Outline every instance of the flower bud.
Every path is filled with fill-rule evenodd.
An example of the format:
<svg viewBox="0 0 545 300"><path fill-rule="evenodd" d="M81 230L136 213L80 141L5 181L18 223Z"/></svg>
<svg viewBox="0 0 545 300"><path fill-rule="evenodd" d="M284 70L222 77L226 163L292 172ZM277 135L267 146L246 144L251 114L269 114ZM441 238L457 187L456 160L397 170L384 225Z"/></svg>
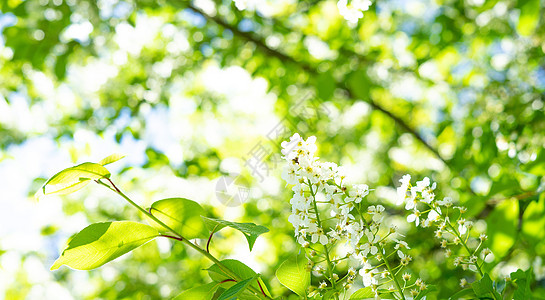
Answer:
<svg viewBox="0 0 545 300"><path fill-rule="evenodd" d="M320 289L323 289L327 287L327 283L324 281L322 281L319 286Z"/></svg>
<svg viewBox="0 0 545 300"><path fill-rule="evenodd" d="M463 277L460 281L460 285L462 288L466 288L468 285L468 283L466 279L464 278Z"/></svg>

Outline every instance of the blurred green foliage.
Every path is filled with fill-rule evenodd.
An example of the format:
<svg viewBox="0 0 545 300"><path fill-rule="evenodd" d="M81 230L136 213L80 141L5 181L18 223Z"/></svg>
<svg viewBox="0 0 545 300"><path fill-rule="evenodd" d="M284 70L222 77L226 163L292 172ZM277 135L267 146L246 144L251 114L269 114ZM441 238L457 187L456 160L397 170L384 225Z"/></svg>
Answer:
<svg viewBox="0 0 545 300"><path fill-rule="evenodd" d="M429 176L439 184L440 197L450 196L469 208L469 215L486 220L488 227L478 222L477 228L488 233L495 260L486 266L498 279L517 268L528 269L538 257L545 257L544 229L545 121L545 26L543 0L500 1L377 1L357 24L349 24L338 14L335 1L278 1L240 12L231 1L159 1L1 0L0 5L3 44L0 48L0 107L17 119L16 97L28 98L27 105L44 118L45 127L31 118L26 128L0 112L0 163L7 159L7 149L43 135L57 142L76 141L77 132L87 130L102 136L111 130L119 144L130 137L140 142L153 125L146 117L150 110L174 112L177 123L190 133L169 137L183 152L182 163L173 162L171 154L147 143L143 163L126 167L114 176L124 178L123 189L148 201L160 193L161 185L144 192L157 174L189 180L213 180L226 172L220 166L224 159L244 155L276 125L253 131L258 120L243 109L232 109L232 98L209 87L231 83L199 80L200 74L210 66L227 67L240 66L254 78L264 78L266 92L274 95L271 113L305 135L316 135L322 158L352 167L356 179L372 186L397 186L400 175ZM76 297L114 299L151 299L174 296L184 290L210 281L205 270L211 263L180 244L168 244L166 253L153 241L107 269L80 273L64 268L54 273L54 280ZM259 178L244 170L252 188L258 189L260 197L245 203L237 221L250 221L272 229L263 238L267 240L267 251L257 257L275 296L291 294L274 279L275 270L297 248L287 218L290 194L278 181L276 189L260 189ZM413 230L406 233L415 259L412 268L426 281L438 285L440 299L457 291L462 271L447 263L433 239ZM87 209L78 193L63 200L64 214L73 215L85 211L85 219L92 222L138 218L135 212L102 195L94 209ZM224 230L211 246L219 258L236 254L234 244L245 246L245 241L232 230ZM6 288L5 299L25 299L33 285L22 267L14 283ZM92 151L93 145L74 144L69 149L74 162ZM223 215L228 210L212 200L204 206L210 216ZM52 259L39 249L31 253L22 253L22 261L33 255L48 265ZM41 234L55 237L58 226L53 219ZM311 116L300 112L300 99L312 103ZM388 193L375 193L371 201L384 203ZM531 286L536 292L545 290L543 277ZM206 130L211 121L221 125L222 132ZM83 278L89 285L81 290L71 284ZM218 142L210 143L210 134L222 135ZM401 213L394 205L388 205L390 213ZM81 71L84 67L94 68L94 74ZM47 92L49 82L56 92ZM43 182L32 183L34 190ZM257 97L250 101L266 101Z"/></svg>

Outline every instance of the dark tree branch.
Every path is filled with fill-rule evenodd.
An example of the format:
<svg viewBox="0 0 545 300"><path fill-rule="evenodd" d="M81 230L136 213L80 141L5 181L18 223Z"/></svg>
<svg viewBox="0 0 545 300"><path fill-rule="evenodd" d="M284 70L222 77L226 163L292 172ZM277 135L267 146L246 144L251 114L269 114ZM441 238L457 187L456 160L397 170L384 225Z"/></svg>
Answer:
<svg viewBox="0 0 545 300"><path fill-rule="evenodd" d="M259 49L269 56L277 58L284 62L287 62L296 65L305 71L314 75L318 74L317 69L308 63L303 61L300 61L278 50L273 49L266 45L262 38L250 32L245 32L238 29L237 26L231 24L219 17L210 15L189 3L185 6L189 9L202 16L207 20L215 23L228 30L232 31L237 36L255 44L258 49ZM362 99L370 105L373 109L381 112L393 121L405 131L410 134L436 157L444 163L447 168L450 168L447 162L433 146L426 141L424 139L418 132L399 117L394 114L371 99ZM351 99L356 99L354 93L340 82L335 82L338 88L346 92Z"/></svg>
<svg viewBox="0 0 545 300"><path fill-rule="evenodd" d="M493 210L496 206L507 200L514 199L518 201L520 204L520 202L532 197L538 195L538 192L534 191L529 191L531 192L527 192L503 198L499 198L491 199L487 201L484 208L476 217L476 218L481 219L485 219ZM522 221L522 216L519 216L520 221Z"/></svg>

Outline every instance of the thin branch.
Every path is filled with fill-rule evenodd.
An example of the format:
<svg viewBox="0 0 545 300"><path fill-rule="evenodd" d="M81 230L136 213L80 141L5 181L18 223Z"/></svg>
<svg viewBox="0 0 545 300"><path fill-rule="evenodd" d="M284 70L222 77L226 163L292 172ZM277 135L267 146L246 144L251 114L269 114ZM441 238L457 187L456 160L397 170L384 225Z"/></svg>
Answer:
<svg viewBox="0 0 545 300"><path fill-rule="evenodd" d="M106 178L109 183L110 183L117 193L122 194L122 193L118 188L113 182L110 178Z"/></svg>
<svg viewBox="0 0 545 300"><path fill-rule="evenodd" d="M226 279L222 281L221 280L220 284L227 282L236 282L236 280L230 279Z"/></svg>
<svg viewBox="0 0 545 300"><path fill-rule="evenodd" d="M256 280L261 291L264 296L267 296L264 291L264 289L263 289L259 280L259 278Z"/></svg>
<svg viewBox="0 0 545 300"><path fill-rule="evenodd" d="M182 242L188 245L202 254L217 265L224 272L231 277L236 281L241 279L237 274L232 271L212 255L198 245L193 243L186 239L180 234L167 225L145 209L141 207L133 201L126 195L108 178L105 178L110 182L111 186L105 183L99 179L94 181L108 188L122 197L132 205L147 216L160 225L171 232L177 236L167 235L161 235L161 236L177 240ZM249 289L257 295L260 293L256 288L250 286ZM272 299L272 298L265 295L265 299Z"/></svg>
<svg viewBox="0 0 545 300"><path fill-rule="evenodd" d="M534 196L538 195L538 192L534 191L529 191L531 192L527 192L515 195L510 196L503 198L499 198L491 199L487 201L485 206L483 209L476 218L481 219L482 219L486 218L495 207L500 204L507 200L514 199L520 202L520 201L525 200Z"/></svg>
<svg viewBox="0 0 545 300"><path fill-rule="evenodd" d="M235 35L255 44L257 48L269 55L277 58L284 62L295 64L305 71L314 75L319 73L316 68L306 62L298 60L278 50L273 49L266 45L262 38L250 32L246 32L239 30L236 26L229 23L216 15L213 16L194 6L190 3L186 3L186 7L198 14L202 16L207 20L211 21L230 31ZM381 112L391 119L405 131L412 135L436 157L444 163L446 167L450 169L450 167L447 162L433 146L426 141L424 139L415 129L411 127L403 120L371 99L362 99L370 105L373 109ZM350 88L348 88L339 82L335 82L338 88L346 92L349 97L353 99L357 99Z"/></svg>
<svg viewBox="0 0 545 300"><path fill-rule="evenodd" d="M210 252L209 250L209 246L211 242L213 235L215 232L219 224L214 227L214 228L211 232L206 245L206 251L209 252Z"/></svg>
<svg viewBox="0 0 545 300"><path fill-rule="evenodd" d="M160 236L176 240L181 241L183 241L183 238L179 237L178 237L167 235L162 234L161 236L160 234Z"/></svg>

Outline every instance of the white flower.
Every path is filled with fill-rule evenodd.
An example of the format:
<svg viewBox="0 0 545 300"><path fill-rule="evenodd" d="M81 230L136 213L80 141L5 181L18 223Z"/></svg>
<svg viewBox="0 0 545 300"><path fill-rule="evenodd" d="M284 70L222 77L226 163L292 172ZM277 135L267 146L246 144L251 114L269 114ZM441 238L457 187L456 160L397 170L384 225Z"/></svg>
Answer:
<svg viewBox="0 0 545 300"><path fill-rule="evenodd" d="M328 234L331 238L333 240L340 240L341 238L340 234L336 230L332 229L328 232Z"/></svg>
<svg viewBox="0 0 545 300"><path fill-rule="evenodd" d="M401 186L397 188L397 200L396 204L398 205L402 204L405 200L407 196L407 192L409 188L411 176L409 174L405 174L399 181L401 184Z"/></svg>
<svg viewBox="0 0 545 300"><path fill-rule="evenodd" d="M426 176L423 180L419 181L416 182L416 190L419 192L423 192L428 186L429 188L430 183L430 179L427 177Z"/></svg>
<svg viewBox="0 0 545 300"><path fill-rule="evenodd" d="M410 210L415 208L418 202L417 195L417 187L411 187L410 191L411 192L406 194L408 194L406 199L407 201L405 207L406 210Z"/></svg>
<svg viewBox="0 0 545 300"><path fill-rule="evenodd" d="M458 225L459 223L458 230L461 235L462 235L466 233L468 228L472 226L472 222L470 221L466 221L466 220L462 218L463 219L458 220Z"/></svg>
<svg viewBox="0 0 545 300"><path fill-rule="evenodd" d="M363 17L363 11L367 11L372 3L370 0L352 0L350 4L348 4L348 0L339 0L337 4L338 9L340 14L348 21L352 23L356 23L359 19Z"/></svg>
<svg viewBox="0 0 545 300"><path fill-rule="evenodd" d="M364 286L367 287L369 286L378 284L378 280L375 276L376 271L372 269L372 266L368 263L364 263L363 268L359 270L359 272L362 277Z"/></svg>
<svg viewBox="0 0 545 300"><path fill-rule="evenodd" d="M420 222L420 220L419 218L421 214L418 210L414 209L413 213L408 216L407 219L408 222L415 222L415 225L418 226Z"/></svg>
<svg viewBox="0 0 545 300"><path fill-rule="evenodd" d="M356 203L360 203L362 200L362 198L369 194L369 187L365 184L361 184L357 185L354 185L350 191L349 194L349 198L348 196L345 200L348 202L352 202L353 201Z"/></svg>
<svg viewBox="0 0 545 300"><path fill-rule="evenodd" d="M367 236L368 242L361 245L360 248L362 256L365 257L370 253L372 254L370 255L376 255L378 252L378 248L374 245L380 240L380 236L378 235L373 235L373 233L369 230L365 230L365 235Z"/></svg>
<svg viewBox="0 0 545 300"><path fill-rule="evenodd" d="M291 165L288 165L283 171L281 175L281 178L285 180L287 184L294 184L298 183L298 180L295 168Z"/></svg>
<svg viewBox="0 0 545 300"><path fill-rule="evenodd" d="M534 261L532 265L533 266L534 274L537 281L541 280L545 278L545 267L542 263L542 258L539 256L537 256Z"/></svg>
<svg viewBox="0 0 545 300"><path fill-rule="evenodd" d="M435 198L435 196L433 192L429 189L425 189L422 193L422 197L424 202L429 203L431 203Z"/></svg>
<svg viewBox="0 0 545 300"><path fill-rule="evenodd" d="M319 228L312 234L311 238L311 242L314 243L320 242L320 244L325 245L328 243L328 239L327 235L325 235L321 228Z"/></svg>
<svg viewBox="0 0 545 300"><path fill-rule="evenodd" d="M376 207L374 206L369 206L368 209L368 213L372 215L373 216L372 218L375 223L380 223L382 220L383 219L382 212L384 212L385 208L381 205L377 205Z"/></svg>
<svg viewBox="0 0 545 300"><path fill-rule="evenodd" d="M423 219L421 225L421 227L426 228L431 226L432 222L431 220L427 219Z"/></svg>
<svg viewBox="0 0 545 300"><path fill-rule="evenodd" d="M437 208L437 211L433 209L428 213L428 220L432 222L437 221L440 219L440 215L441 211L440 208Z"/></svg>
<svg viewBox="0 0 545 300"><path fill-rule="evenodd" d="M396 243L395 247L394 247L396 250L401 248L401 249L405 248L406 249L410 249L410 247L409 247L407 242L403 241L404 240L393 239Z"/></svg>
<svg viewBox="0 0 545 300"><path fill-rule="evenodd" d="M448 197L445 197L443 200L437 201L437 205L438 204L442 206L444 206L448 208L448 207L452 206L453 203L452 198Z"/></svg>
<svg viewBox="0 0 545 300"><path fill-rule="evenodd" d="M302 140L301 136L297 133L295 133L291 138L290 136L290 141L283 141L281 144L282 149L281 152L287 159L292 159L295 157L296 153L294 153L295 148ZM292 156L294 157L289 157Z"/></svg>
<svg viewBox="0 0 545 300"><path fill-rule="evenodd" d="M322 281L319 286L320 289L323 289L327 287L327 283L324 281Z"/></svg>
<svg viewBox="0 0 545 300"><path fill-rule="evenodd" d="M340 206L339 211L341 216L346 216L350 213L354 206L352 203L347 203L349 204L342 205Z"/></svg>
<svg viewBox="0 0 545 300"><path fill-rule="evenodd" d="M296 214L292 214L288 217L288 221L294 226L296 233L299 231L303 224L303 221L300 215Z"/></svg>

